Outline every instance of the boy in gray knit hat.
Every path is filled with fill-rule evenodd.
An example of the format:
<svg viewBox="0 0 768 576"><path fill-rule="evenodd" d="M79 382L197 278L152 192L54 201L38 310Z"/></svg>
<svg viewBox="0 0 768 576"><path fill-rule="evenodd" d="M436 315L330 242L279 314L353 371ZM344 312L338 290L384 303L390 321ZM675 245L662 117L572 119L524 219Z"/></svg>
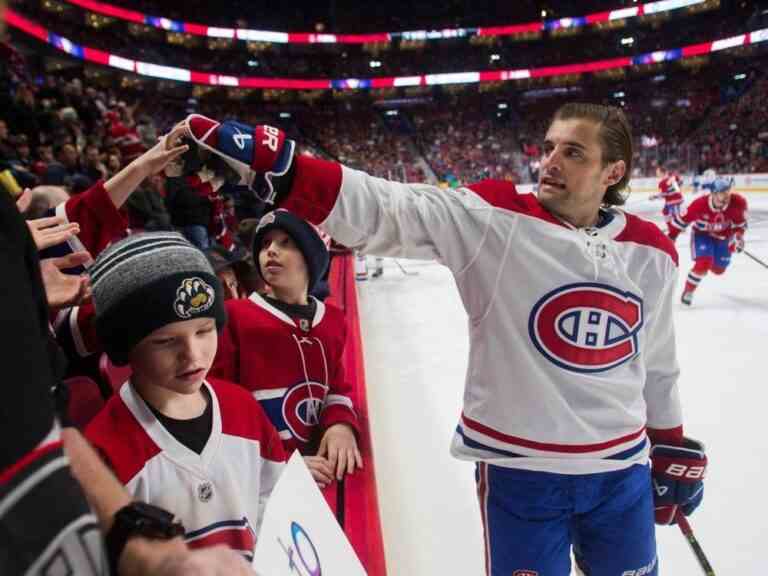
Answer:
<svg viewBox="0 0 768 576"><path fill-rule="evenodd" d="M206 378L217 350L218 332L225 322L222 287L205 256L178 233L140 233L114 244L101 253L90 269L96 315L96 330L113 364L131 366L132 376L86 429L86 436L96 445L133 496L171 511L185 524L187 543L195 548L224 543L251 560L264 506L281 471L285 456L279 437L258 403L244 389L226 381Z"/></svg>

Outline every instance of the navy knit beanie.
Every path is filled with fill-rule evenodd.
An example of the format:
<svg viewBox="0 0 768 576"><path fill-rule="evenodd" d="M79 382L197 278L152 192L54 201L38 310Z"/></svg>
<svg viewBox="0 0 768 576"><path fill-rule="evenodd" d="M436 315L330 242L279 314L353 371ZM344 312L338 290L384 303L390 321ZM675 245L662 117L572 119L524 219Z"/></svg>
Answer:
<svg viewBox="0 0 768 576"><path fill-rule="evenodd" d="M281 229L289 235L302 253L307 267L309 278L308 293L312 293L317 284L321 280L329 265L329 255L327 247L313 226L304 220L285 210L281 209L266 213L260 220L255 232L252 244L252 250L259 274L263 277L259 260L260 249L263 237L272 229Z"/></svg>
<svg viewBox="0 0 768 576"><path fill-rule="evenodd" d="M226 320L222 287L205 255L178 233L166 232L152 232L132 235L110 246L101 253L89 270L92 286L95 311L95 328L108 356L115 365L128 364L130 351L145 337L155 330L174 322L206 317L215 318L218 330L222 328Z"/></svg>

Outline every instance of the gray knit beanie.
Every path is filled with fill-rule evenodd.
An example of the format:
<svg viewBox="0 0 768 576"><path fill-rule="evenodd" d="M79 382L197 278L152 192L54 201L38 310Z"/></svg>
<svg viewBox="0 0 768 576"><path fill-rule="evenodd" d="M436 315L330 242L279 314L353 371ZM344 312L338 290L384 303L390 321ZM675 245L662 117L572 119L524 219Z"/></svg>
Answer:
<svg viewBox="0 0 768 576"><path fill-rule="evenodd" d="M89 270L91 279L96 316L95 321L96 332L114 365L127 365L130 352L142 339L155 330L170 323L202 317L215 318L218 330L222 328L226 320L222 288L205 255L178 233L166 232L155 232L132 235L110 246L101 253Z"/></svg>

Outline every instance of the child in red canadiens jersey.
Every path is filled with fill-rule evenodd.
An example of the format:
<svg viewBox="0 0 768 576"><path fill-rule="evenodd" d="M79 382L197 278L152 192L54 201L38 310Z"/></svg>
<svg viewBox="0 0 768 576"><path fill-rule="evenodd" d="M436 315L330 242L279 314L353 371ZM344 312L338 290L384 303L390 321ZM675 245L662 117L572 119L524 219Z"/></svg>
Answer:
<svg viewBox="0 0 768 576"><path fill-rule="evenodd" d="M187 545L195 549L224 543L251 561L265 505L280 474L285 456L279 437L260 406L245 390L229 382L206 378L217 350L218 334L226 319L222 287L205 256L178 233L149 233L130 236L104 250L90 269L96 313L96 330L112 362L119 365L131 364L132 376L85 430L88 438L96 445L133 497L173 512L185 524Z"/></svg>
<svg viewBox="0 0 768 576"><path fill-rule="evenodd" d="M710 194L699 197L690 204L684 214L675 216L671 222L669 236L674 240L689 224L693 224L691 243L694 266L689 272L681 300L684 305L691 305L694 293L701 281L710 271L717 275L723 274L729 265L733 251L740 252L744 249L744 234L746 227L747 200L742 196L732 192L733 178L716 177L710 187Z"/></svg>
<svg viewBox="0 0 768 576"><path fill-rule="evenodd" d="M270 288L269 297L253 292L248 299L226 301L229 324L221 334L219 349L212 369L215 374L239 383L253 394L277 428L287 453L299 449L316 481L322 487L363 465L357 445L357 417L350 394L352 385L345 378L342 359L346 338L346 326L342 311L310 296L328 266L328 250L315 229L311 225L286 211L277 211L263 216L254 234L253 252L260 274Z"/></svg>
<svg viewBox="0 0 768 576"><path fill-rule="evenodd" d="M662 211L669 230L672 230L671 223L674 217L679 215L683 206L683 196L681 191L682 179L675 171L675 163L670 163L665 166L659 166L657 169L657 175L660 179L658 186L659 193L651 196L650 199L663 199L665 203Z"/></svg>

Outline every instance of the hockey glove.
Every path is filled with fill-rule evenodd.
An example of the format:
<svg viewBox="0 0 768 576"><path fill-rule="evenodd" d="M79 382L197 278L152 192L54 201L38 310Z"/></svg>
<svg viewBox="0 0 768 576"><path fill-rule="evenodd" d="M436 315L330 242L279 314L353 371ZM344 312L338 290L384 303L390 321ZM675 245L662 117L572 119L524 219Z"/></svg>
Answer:
<svg viewBox="0 0 768 576"><path fill-rule="evenodd" d="M657 444L652 447L650 455L652 462L652 480L654 492L655 520L657 524L667 525L676 523L675 517L679 508L685 516L690 515L703 500L703 480L706 472L707 460L703 444L693 439L685 438L682 446Z"/></svg>
<svg viewBox="0 0 768 576"><path fill-rule="evenodd" d="M738 233L731 236L729 243L729 249L731 253L735 252L740 254L744 249L745 244L743 234L738 234Z"/></svg>
<svg viewBox="0 0 768 576"><path fill-rule="evenodd" d="M265 203L272 204L290 189L295 142L286 138L285 133L278 129L267 125L251 126L232 121L219 122L201 115L193 114L185 119L188 135L200 151L206 151L222 159L239 177L239 183L247 186Z"/></svg>

